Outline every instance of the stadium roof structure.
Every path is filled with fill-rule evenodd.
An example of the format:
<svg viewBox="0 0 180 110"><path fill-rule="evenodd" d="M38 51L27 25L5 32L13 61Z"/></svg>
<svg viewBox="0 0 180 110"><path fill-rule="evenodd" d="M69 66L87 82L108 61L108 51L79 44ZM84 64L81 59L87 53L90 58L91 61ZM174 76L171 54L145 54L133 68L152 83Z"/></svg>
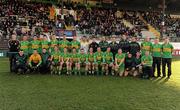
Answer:
<svg viewBox="0 0 180 110"><path fill-rule="evenodd" d="M162 9L163 5L163 1L165 1L166 12L167 11L173 13L175 12L180 13L180 0L114 0L114 3L116 3L118 7L127 8L139 9L154 10L158 10Z"/></svg>

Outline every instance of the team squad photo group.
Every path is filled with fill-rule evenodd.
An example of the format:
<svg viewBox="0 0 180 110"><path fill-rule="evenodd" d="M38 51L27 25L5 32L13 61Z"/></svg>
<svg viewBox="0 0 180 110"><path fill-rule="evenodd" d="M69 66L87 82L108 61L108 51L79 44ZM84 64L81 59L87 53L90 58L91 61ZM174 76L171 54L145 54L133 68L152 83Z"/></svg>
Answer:
<svg viewBox="0 0 180 110"><path fill-rule="evenodd" d="M35 35L31 41L30 41L27 36L23 36L21 41L21 39L16 39L16 35L12 35L12 36L8 43L9 47L9 53L8 53L10 61L10 71L14 73L21 74L30 74L35 73L61 75L98 75L96 76L105 75L109 75L123 77L129 76L142 78L147 79L155 77L165 77L170 78L171 74L171 70L172 56L173 47L170 43L168 38L164 38L163 44L159 43L159 39L154 39L153 44L147 36L141 44L138 43L136 37L131 37L131 41L128 40L126 35L122 36L120 41L118 43L114 37L109 44L104 37L98 44L94 38L90 44L83 37L80 43L75 35L72 41L67 41L65 34L61 40L57 40L55 35L51 35L51 40L47 40L45 36L40 41ZM165 73L167 69L167 74Z"/></svg>

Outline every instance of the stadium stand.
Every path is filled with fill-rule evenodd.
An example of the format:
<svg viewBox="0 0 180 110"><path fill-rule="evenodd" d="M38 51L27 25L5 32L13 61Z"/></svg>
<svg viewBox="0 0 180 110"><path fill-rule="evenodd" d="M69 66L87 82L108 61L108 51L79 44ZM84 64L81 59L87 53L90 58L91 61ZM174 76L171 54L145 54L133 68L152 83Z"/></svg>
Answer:
<svg viewBox="0 0 180 110"><path fill-rule="evenodd" d="M143 36L141 31L152 31L156 37L160 36L161 29L162 23L162 15L160 12L156 12L144 11L146 12L138 11L128 11L120 10L116 8L101 8L97 7L92 9L88 7L73 2L69 4L65 3L63 8L68 11L64 17L64 20L61 20L61 17L57 16L55 20L50 20L49 17L50 12L49 10L52 4L46 3L24 2L15 0L1 0L0 3L0 18L0 33L1 38L4 37L8 39L11 34L15 33L19 36L26 34L31 36L38 35L42 33L48 33L46 32L52 33L56 29L68 29L75 29L70 26L75 26L77 30L83 34L96 35L104 36L121 35L125 34L129 36L137 36L141 37ZM178 38L180 36L180 32L179 25L180 21L177 17L176 19L170 17L170 15L166 15L165 18L165 27L164 25L165 34L174 38ZM62 5L56 5L56 7L60 9ZM72 15L71 10L73 13ZM130 24L131 26L127 25Z"/></svg>

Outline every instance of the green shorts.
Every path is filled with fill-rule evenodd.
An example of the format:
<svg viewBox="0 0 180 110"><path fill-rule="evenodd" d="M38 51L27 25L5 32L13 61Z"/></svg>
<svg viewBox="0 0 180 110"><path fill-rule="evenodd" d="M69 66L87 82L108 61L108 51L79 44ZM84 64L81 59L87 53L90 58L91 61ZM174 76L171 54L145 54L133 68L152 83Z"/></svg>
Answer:
<svg viewBox="0 0 180 110"><path fill-rule="evenodd" d="M98 65L102 65L102 61L97 61L96 64Z"/></svg>
<svg viewBox="0 0 180 110"><path fill-rule="evenodd" d="M113 62L109 61L104 62L109 65L109 64L113 64L111 63Z"/></svg>
<svg viewBox="0 0 180 110"><path fill-rule="evenodd" d="M125 70L125 65L121 64L123 65L119 66L118 71L120 72L124 72Z"/></svg>
<svg viewBox="0 0 180 110"><path fill-rule="evenodd" d="M52 61L52 65L55 66L60 66L60 65L59 61Z"/></svg>

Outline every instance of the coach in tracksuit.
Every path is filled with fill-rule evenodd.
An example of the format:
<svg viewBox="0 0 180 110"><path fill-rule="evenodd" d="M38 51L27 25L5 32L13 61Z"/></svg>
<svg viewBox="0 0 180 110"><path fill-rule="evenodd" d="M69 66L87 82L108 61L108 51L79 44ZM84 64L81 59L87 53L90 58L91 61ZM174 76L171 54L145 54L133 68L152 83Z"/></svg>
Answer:
<svg viewBox="0 0 180 110"><path fill-rule="evenodd" d="M168 77L169 79L172 73L171 68L172 59L173 45L169 43L169 38L167 38L163 41L165 42L162 44L162 69L163 77L166 77L166 64L168 68Z"/></svg>
<svg viewBox="0 0 180 110"><path fill-rule="evenodd" d="M109 44L106 40L104 36L101 41L99 43L99 47L100 47L102 52L105 52L109 46Z"/></svg>
<svg viewBox="0 0 180 110"><path fill-rule="evenodd" d="M8 54L10 62L10 72L14 72L15 66L15 58L20 48L20 44L19 40L16 39L16 35L12 35L12 37L8 42L9 53Z"/></svg>
<svg viewBox="0 0 180 110"><path fill-rule="evenodd" d="M132 39L130 45L129 53L131 53L133 57L136 57L136 53L139 52L140 52L140 46L138 42L137 42L135 37L132 37Z"/></svg>
<svg viewBox="0 0 180 110"><path fill-rule="evenodd" d="M117 42L116 44L116 40L117 39L113 38L111 43L109 45L110 49L111 47L111 51L113 54L113 58L115 58L115 56L117 53L119 47Z"/></svg>
<svg viewBox="0 0 180 110"><path fill-rule="evenodd" d="M162 46L163 45L159 44L159 39L158 38L154 40L154 45L153 43L152 47L151 51L152 49L153 63L153 77L156 69L157 67L157 77L160 77L161 75L161 60Z"/></svg>
<svg viewBox="0 0 180 110"><path fill-rule="evenodd" d="M123 35L122 38L119 43L119 48L121 48L123 52L124 53L125 53L129 52L130 44L129 46L129 41L127 41L127 39L126 35Z"/></svg>
<svg viewBox="0 0 180 110"><path fill-rule="evenodd" d="M89 44L89 49L92 48L93 48L93 52L97 52L97 48L99 47L99 44L97 43L95 38L94 37L91 44Z"/></svg>

